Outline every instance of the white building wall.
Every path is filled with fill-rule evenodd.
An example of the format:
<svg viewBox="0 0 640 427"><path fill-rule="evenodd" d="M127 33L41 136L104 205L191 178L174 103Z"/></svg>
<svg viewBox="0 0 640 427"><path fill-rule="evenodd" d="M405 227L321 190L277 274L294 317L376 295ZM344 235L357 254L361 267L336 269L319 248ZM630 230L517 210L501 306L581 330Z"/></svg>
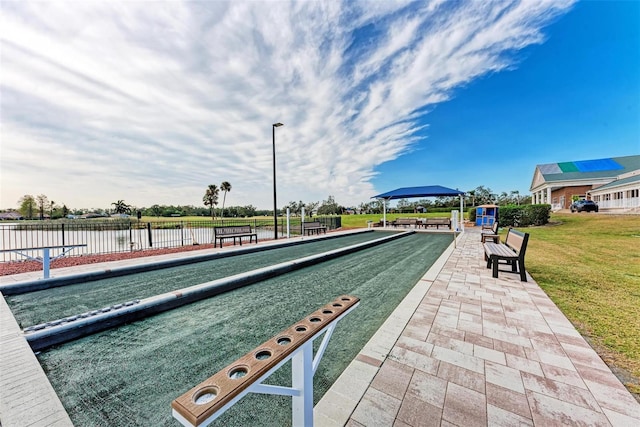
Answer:
<svg viewBox="0 0 640 427"><path fill-rule="evenodd" d="M625 211L640 208L640 182L635 182L627 185L600 190L592 190L590 193L591 197L598 205L601 209L605 209Z"/></svg>

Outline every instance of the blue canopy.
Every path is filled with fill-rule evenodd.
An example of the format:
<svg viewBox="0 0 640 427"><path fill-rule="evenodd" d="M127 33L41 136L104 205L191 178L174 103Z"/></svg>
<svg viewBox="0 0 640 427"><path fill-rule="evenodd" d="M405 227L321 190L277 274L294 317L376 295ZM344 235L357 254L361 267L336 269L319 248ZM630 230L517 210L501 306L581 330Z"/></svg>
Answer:
<svg viewBox="0 0 640 427"><path fill-rule="evenodd" d="M425 197L456 196L463 195L464 192L437 185L432 186L410 187L400 188L389 192L380 194L372 197L373 198L391 200L404 198Z"/></svg>

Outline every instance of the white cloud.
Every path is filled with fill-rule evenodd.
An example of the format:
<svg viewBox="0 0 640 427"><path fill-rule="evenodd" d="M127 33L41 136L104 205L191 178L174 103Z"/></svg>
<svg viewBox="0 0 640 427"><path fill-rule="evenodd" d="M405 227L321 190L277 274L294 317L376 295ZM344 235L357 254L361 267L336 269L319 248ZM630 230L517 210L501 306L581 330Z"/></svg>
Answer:
<svg viewBox="0 0 640 427"><path fill-rule="evenodd" d="M2 110L0 207L14 207L23 194L46 194L50 199L75 207L106 207L119 198L139 207L154 204L200 204L207 184L228 181L234 186L226 205L251 204L267 209L272 203L272 123L280 121L286 125L276 130L279 205L292 200L317 201L332 195L343 204L358 203L377 193L370 182L376 166L409 151L418 141L414 133L426 125L418 110L450 98L452 90L484 74L511 66L510 52L543 40L541 28L569 7L571 2L473 2L460 4L445 2L304 2L300 1L168 2L52 2L2 2L0 101Z"/></svg>

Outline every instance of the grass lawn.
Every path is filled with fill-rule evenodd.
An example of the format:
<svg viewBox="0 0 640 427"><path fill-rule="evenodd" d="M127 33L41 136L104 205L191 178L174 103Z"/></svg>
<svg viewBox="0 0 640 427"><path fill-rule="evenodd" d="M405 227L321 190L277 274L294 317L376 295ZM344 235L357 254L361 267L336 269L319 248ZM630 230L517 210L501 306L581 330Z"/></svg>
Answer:
<svg viewBox="0 0 640 427"><path fill-rule="evenodd" d="M383 218L383 214L364 214L362 215L341 215L343 228L367 228L367 221L377 222ZM211 221L211 217L194 216L174 217L160 217L144 216L140 219L142 223L163 221L172 222L188 221L199 222L204 222ZM389 222L397 218L405 218L409 217L414 218L441 217L451 218L450 212L442 212L440 213L428 213L424 214L418 213L399 213L387 214L387 221ZM273 220L272 216L259 216L255 217L247 218L248 221L259 220ZM224 219L239 220L236 218L226 218ZM284 216L278 219L284 221ZM216 217L216 220L220 220L220 217ZM466 211L464 216L467 216ZM308 216L306 221L309 221Z"/></svg>
<svg viewBox="0 0 640 427"><path fill-rule="evenodd" d="M212 220L211 216L192 216L170 217L166 217L158 216L160 217L150 216L142 216L141 222L156 222L160 221L171 222L185 222L190 221L195 222L205 221L210 221ZM256 219L261 220L269 219L273 220L272 216L268 217L262 216L257 216L255 217L247 218L248 220L252 220ZM238 219L236 218L221 218L220 216L216 216L216 220L225 219Z"/></svg>
<svg viewBox="0 0 640 427"><path fill-rule="evenodd" d="M342 227L349 228L354 228L356 227L367 228L367 220L376 223L383 218L383 214L363 214L361 215L341 215ZM397 218L412 218L443 217L450 218L451 214L448 212L442 212L438 213L395 213L386 215L387 223Z"/></svg>
<svg viewBox="0 0 640 427"><path fill-rule="evenodd" d="M640 394L640 218L637 214L625 216L583 213L579 214L553 214L548 226L526 228L530 235L526 258L529 273L575 326L582 335L586 337L608 365L626 371L625 385L635 394Z"/></svg>

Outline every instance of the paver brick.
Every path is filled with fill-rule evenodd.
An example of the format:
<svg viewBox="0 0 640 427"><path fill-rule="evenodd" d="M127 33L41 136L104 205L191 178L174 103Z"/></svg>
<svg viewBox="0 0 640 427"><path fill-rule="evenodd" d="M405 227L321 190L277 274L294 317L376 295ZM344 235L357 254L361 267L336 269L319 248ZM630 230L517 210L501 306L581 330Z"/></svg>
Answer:
<svg viewBox="0 0 640 427"><path fill-rule="evenodd" d="M460 426L474 427L475 426L482 427L487 425L487 408L485 395L458 385L453 382L448 384L443 413L443 419Z"/></svg>

